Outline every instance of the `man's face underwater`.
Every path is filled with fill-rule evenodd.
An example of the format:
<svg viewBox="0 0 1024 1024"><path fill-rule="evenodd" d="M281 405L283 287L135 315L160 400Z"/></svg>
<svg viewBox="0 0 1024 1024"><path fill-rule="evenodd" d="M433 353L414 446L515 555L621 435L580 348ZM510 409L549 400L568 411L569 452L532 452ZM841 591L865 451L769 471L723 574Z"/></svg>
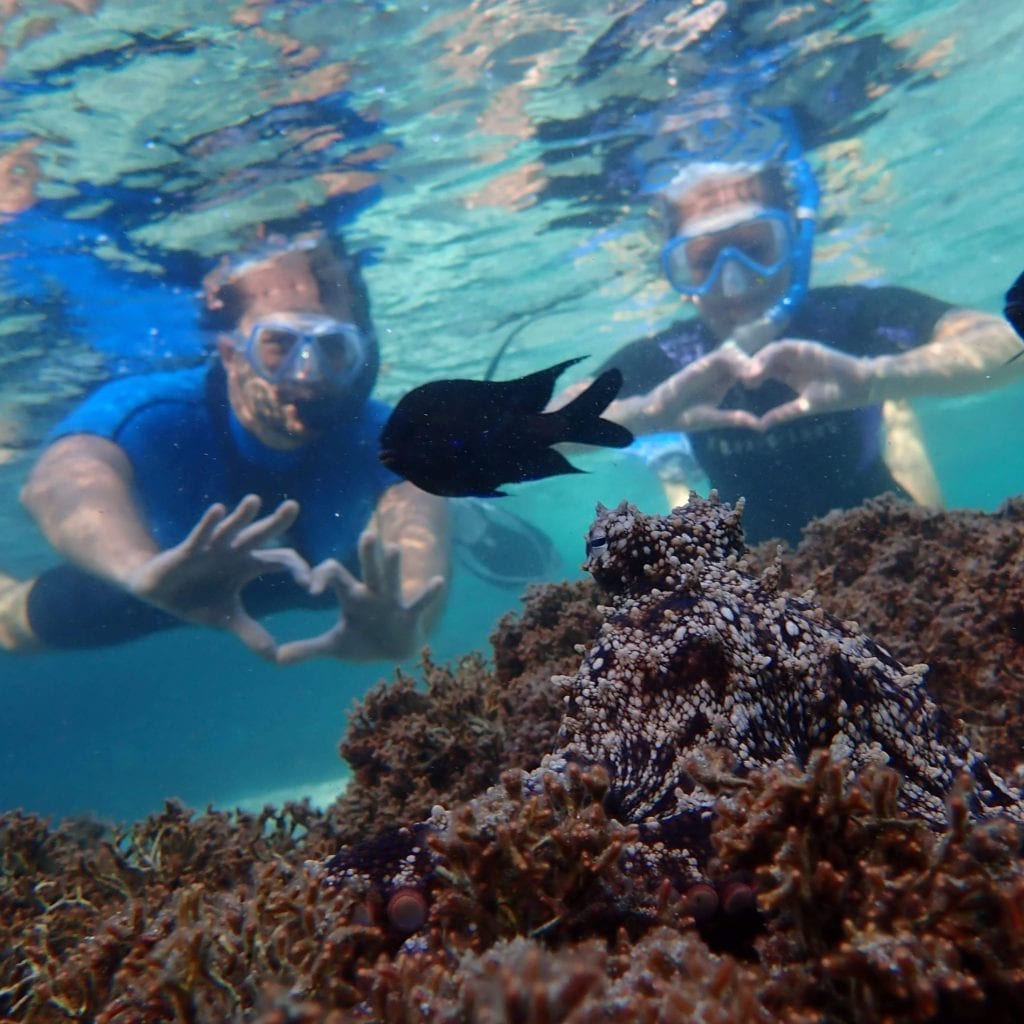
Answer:
<svg viewBox="0 0 1024 1024"><path fill-rule="evenodd" d="M317 284L307 269L300 264L261 268L247 275L245 289L249 302L233 336L222 336L218 348L228 377L230 402L241 424L264 444L278 450L293 450L316 440L330 430L347 411L344 372L326 372L338 349L339 335L331 326L344 324L348 309L333 309L328 316L320 302ZM365 355L354 342L347 355L356 373ZM288 364L275 365L275 353Z"/></svg>

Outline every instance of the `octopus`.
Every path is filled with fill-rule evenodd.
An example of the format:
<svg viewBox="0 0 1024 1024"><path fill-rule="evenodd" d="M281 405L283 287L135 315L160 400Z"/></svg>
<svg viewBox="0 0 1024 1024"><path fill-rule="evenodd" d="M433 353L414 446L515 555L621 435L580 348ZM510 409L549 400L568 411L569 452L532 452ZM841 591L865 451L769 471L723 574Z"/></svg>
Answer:
<svg viewBox="0 0 1024 1024"><path fill-rule="evenodd" d="M564 775L570 765L601 766L610 780L604 806L611 817L634 828L635 840L622 851L624 870L669 879L681 891L695 894L694 906L718 911L718 898L705 877L716 798L694 777L693 766L711 750L725 751L737 775L788 761L806 765L812 751L826 749L854 773L878 764L899 772L901 809L938 832L948 821L948 799L964 772L974 781L966 797L970 814L977 819L1003 815L1024 824L1024 795L995 774L948 715L930 698L925 685L926 665L905 666L852 623L839 621L816 606L812 595L795 596L780 589L780 562L757 576L744 563L742 500L733 507L712 494L707 500L696 496L666 515L645 515L627 501L612 510L600 506L586 538L586 568L608 596L601 631L574 676L554 677L566 704L556 749L521 780L526 791L541 791L546 774ZM429 881L435 860L428 838L451 827L450 812L436 807L429 820L341 851L323 866L326 885L359 883L374 888L392 928L412 933L426 921ZM500 786L477 799L500 819ZM733 886L733 906L746 907L753 898L750 888Z"/></svg>

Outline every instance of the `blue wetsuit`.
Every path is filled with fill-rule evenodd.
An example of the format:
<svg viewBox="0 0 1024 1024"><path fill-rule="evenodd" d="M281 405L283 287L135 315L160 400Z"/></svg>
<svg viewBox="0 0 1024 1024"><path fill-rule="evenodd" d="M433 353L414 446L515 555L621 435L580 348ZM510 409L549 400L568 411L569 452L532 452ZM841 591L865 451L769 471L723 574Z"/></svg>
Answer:
<svg viewBox="0 0 1024 1024"><path fill-rule="evenodd" d="M907 496L892 477L884 459L881 406L804 417L764 432L732 428L693 432L689 437L694 453L713 486L730 502L745 495L744 529L748 540L755 543L773 537L799 542L803 525L835 508L849 508L888 490ZM858 357L898 354L925 343L950 304L908 289L895 287L839 286L811 289L785 330L785 337L816 341ZM618 350L597 372L615 366L623 372L624 382L619 398L647 392L682 368L712 351L719 343L707 326L697 319L674 324L658 334L641 339ZM767 381L754 391L735 385L720 403L724 409L744 409L758 416L794 397L793 391L778 381Z"/></svg>
<svg viewBox="0 0 1024 1024"><path fill-rule="evenodd" d="M125 452L133 467L135 495L155 539L164 550L182 541L211 503L220 502L232 509L247 493L259 494L268 512L288 497L300 501L300 516L281 543L294 547L312 564L333 556L355 568L356 544L382 493L400 480L378 461L378 438L391 409L373 399L321 439L295 452L281 452L269 449L241 428L229 406L225 373L219 361L194 369L126 378L103 386L52 430L49 441L74 434L94 434L111 440ZM29 594L28 615L35 634L48 647L95 646L118 642L177 624L178 620L69 564L42 573ZM315 602L285 574L268 574L246 587L245 605L256 616L283 607L328 605L330 598Z"/></svg>

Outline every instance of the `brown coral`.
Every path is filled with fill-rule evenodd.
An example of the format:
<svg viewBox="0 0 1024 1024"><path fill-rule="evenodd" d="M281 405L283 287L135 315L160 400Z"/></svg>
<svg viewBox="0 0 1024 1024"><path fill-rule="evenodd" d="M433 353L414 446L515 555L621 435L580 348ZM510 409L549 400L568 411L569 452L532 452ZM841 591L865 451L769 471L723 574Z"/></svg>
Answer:
<svg viewBox="0 0 1024 1024"><path fill-rule="evenodd" d="M552 748L561 718L561 702L551 677L563 670L574 670L578 660L577 645L589 641L600 622L593 584L581 582L529 587L521 615L504 615L492 636L495 668L492 672L479 654L467 655L454 668L436 665L426 653L421 664L421 683L399 671L395 682L379 684L354 706L340 751L355 773L355 782L331 809L346 842L353 843L394 826L422 819L436 803L451 806L476 794L497 781L502 769L533 766L541 753Z"/></svg>
<svg viewBox="0 0 1024 1024"><path fill-rule="evenodd" d="M718 853L717 870L753 870L760 886L760 904L768 918L768 933L760 942L760 957L772 976L764 997L779 1012L794 1004L812 1007L829 1020L924 1020L1014 1019L1024 1008L1024 876L1019 855L1021 829L1006 821L970 824L963 793L951 799L948 831L938 836L901 811L898 799L899 777L888 769L872 768L851 779L846 765L819 751L805 770L783 765L721 786L728 793L719 801L714 840Z"/></svg>

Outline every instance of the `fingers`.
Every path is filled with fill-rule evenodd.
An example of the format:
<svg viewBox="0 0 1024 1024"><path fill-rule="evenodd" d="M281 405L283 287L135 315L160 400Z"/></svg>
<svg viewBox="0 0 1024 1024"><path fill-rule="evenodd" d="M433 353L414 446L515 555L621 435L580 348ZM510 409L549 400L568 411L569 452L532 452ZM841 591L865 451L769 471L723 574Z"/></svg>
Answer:
<svg viewBox="0 0 1024 1024"><path fill-rule="evenodd" d="M273 512L263 518L245 525L232 542L232 546L238 549L258 546L286 532L294 523L298 516L300 509L299 503L293 500L285 500Z"/></svg>
<svg viewBox="0 0 1024 1024"><path fill-rule="evenodd" d="M380 591L380 580L378 560L378 552L379 538L377 532L371 529L367 529L360 535L358 545L358 554L362 579L367 588L372 591Z"/></svg>
<svg viewBox="0 0 1024 1024"><path fill-rule="evenodd" d="M412 601L408 610L414 619L419 617L427 606L433 601L439 592L443 590L447 582L444 576L438 575L431 578L425 586L421 594Z"/></svg>
<svg viewBox="0 0 1024 1024"><path fill-rule="evenodd" d="M401 549L396 545L384 545L382 552L382 579L383 585L379 592L397 596L401 594Z"/></svg>
<svg viewBox="0 0 1024 1024"><path fill-rule="evenodd" d="M180 546L184 554L191 554L207 546L214 532L227 513L224 505L217 503L209 507Z"/></svg>
<svg viewBox="0 0 1024 1024"><path fill-rule="evenodd" d="M727 427L736 428L757 429L761 420L748 411L740 409L722 409L712 405L705 404L692 407L678 417L677 429L690 432Z"/></svg>
<svg viewBox="0 0 1024 1024"><path fill-rule="evenodd" d="M260 498L252 493L244 497L238 504L219 524L212 533L210 540L211 545L218 545L226 542L231 543L238 533L252 522L258 514L262 503Z"/></svg>
<svg viewBox="0 0 1024 1024"><path fill-rule="evenodd" d="M252 618L240 606L225 625L226 629L231 632L252 652L269 661L276 661L278 652L277 646L272 636L262 625Z"/></svg>
<svg viewBox="0 0 1024 1024"><path fill-rule="evenodd" d="M752 388L759 386L767 380L774 378L787 382L792 370L803 368L798 358L794 358L791 347L793 343L782 343L778 342L767 346L746 362L739 371L738 378L745 387Z"/></svg>
<svg viewBox="0 0 1024 1024"><path fill-rule="evenodd" d="M237 550L256 547L286 531L293 525L300 511L300 505L294 500L283 501L273 513L256 520L263 503L258 496L251 494L244 497L230 513L225 515L224 505L213 505L205 514L186 542L192 551L209 546L228 546Z"/></svg>
<svg viewBox="0 0 1024 1024"><path fill-rule="evenodd" d="M367 529L363 532L359 540L359 552L360 566L363 583L370 592L383 595L397 595L400 591L400 549L394 545L383 545L376 531Z"/></svg>
<svg viewBox="0 0 1024 1024"><path fill-rule="evenodd" d="M671 429L671 422L680 409L685 410L690 401L688 397L693 390L694 380L687 370L683 370L656 387L647 395L642 407L643 420L648 429L652 431Z"/></svg>
<svg viewBox="0 0 1024 1024"><path fill-rule="evenodd" d="M804 417L811 412L811 404L807 396L800 396L793 400L775 407L756 421L755 430L764 431L792 420Z"/></svg>
<svg viewBox="0 0 1024 1024"><path fill-rule="evenodd" d="M365 590L364 585L343 565L335 559L328 559L313 568L310 573L309 592L315 596L321 594L329 587L333 589L340 603L344 607Z"/></svg>
<svg viewBox="0 0 1024 1024"><path fill-rule="evenodd" d="M337 629L333 629L316 637L289 642L282 645L277 649L275 659L278 664L285 665L295 664L316 657L337 655Z"/></svg>
<svg viewBox="0 0 1024 1024"><path fill-rule="evenodd" d="M265 569L258 569L259 573L266 571L274 571L288 572L299 586L309 589L312 582L312 570L307 561L292 548L276 548L252 551L252 557L255 561L264 565Z"/></svg>

